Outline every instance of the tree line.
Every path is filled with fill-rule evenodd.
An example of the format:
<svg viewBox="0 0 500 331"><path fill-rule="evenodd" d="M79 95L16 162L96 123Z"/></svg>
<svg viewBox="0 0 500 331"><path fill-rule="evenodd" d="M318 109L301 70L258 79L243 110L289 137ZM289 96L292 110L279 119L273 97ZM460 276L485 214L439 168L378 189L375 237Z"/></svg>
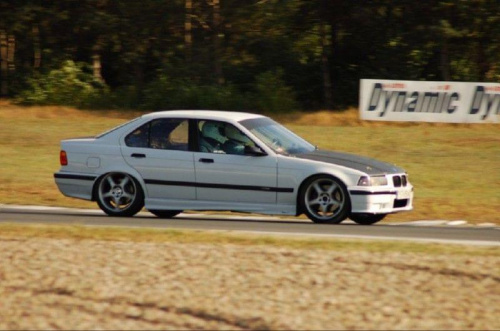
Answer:
<svg viewBox="0 0 500 331"><path fill-rule="evenodd" d="M2 0L0 4L0 95L31 104L65 104L91 108L141 108L145 109L204 108L268 111L339 109L357 104L360 78L500 82L500 2L496 0L369 0L363 1L341 0L55 0Z"/></svg>

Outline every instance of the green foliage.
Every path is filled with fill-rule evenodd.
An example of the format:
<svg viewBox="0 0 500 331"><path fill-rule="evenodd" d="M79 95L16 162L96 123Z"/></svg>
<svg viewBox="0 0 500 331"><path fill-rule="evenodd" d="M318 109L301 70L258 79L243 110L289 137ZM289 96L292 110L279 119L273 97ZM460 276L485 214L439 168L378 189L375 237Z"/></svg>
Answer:
<svg viewBox="0 0 500 331"><path fill-rule="evenodd" d="M429 0L424 3L410 0L362 1L336 0L253 0L193 1L190 14L186 8L187 0L102 1L90 0L68 1L26 1L0 0L0 36L9 59L0 76L1 90L28 103L61 103L87 107L126 108L202 108L251 109L281 112L291 109L341 108L358 104L359 78L427 80L485 81L498 82L500 78L500 13L497 0L454 1L450 0ZM94 82L84 66L68 64L67 59L100 65L102 77L109 87L108 92ZM57 67L52 78L37 72L46 72ZM71 81L59 84L55 81L63 77Z"/></svg>
<svg viewBox="0 0 500 331"><path fill-rule="evenodd" d="M141 98L141 94L137 86L131 85L121 86L116 88L112 91L103 95L103 104L107 105L107 108L118 109L123 109L128 110L137 109ZM101 106L97 108L102 108Z"/></svg>
<svg viewBox="0 0 500 331"><path fill-rule="evenodd" d="M72 61L65 61L60 68L51 70L46 75L36 75L28 80L29 88L22 92L18 97L18 101L25 104L58 105L70 105L80 107L90 107L98 103L107 90L106 86L102 83L94 79L93 75L84 70L85 64L78 64Z"/></svg>
<svg viewBox="0 0 500 331"><path fill-rule="evenodd" d="M159 78L149 84L144 90L140 108L149 110L166 109L213 109L236 110L248 110L266 112L285 112L299 109L292 88L286 85L283 79L283 69L261 73L256 78L255 87L252 91L242 92L233 84L215 85L201 84L185 79L174 79L165 74L160 74Z"/></svg>
<svg viewBox="0 0 500 331"><path fill-rule="evenodd" d="M277 69L279 70L265 72L257 76L256 81L256 103L259 110L268 113L277 113L290 112L298 109L298 105L295 99L295 94L291 88L285 84L283 77L283 69Z"/></svg>
<svg viewBox="0 0 500 331"><path fill-rule="evenodd" d="M202 85L194 83L186 79L173 79L169 76L162 74L158 79L150 83L144 90L143 102L139 108L152 110L163 109L214 109L237 110L247 110L252 108L252 101L239 91L232 84L220 85Z"/></svg>

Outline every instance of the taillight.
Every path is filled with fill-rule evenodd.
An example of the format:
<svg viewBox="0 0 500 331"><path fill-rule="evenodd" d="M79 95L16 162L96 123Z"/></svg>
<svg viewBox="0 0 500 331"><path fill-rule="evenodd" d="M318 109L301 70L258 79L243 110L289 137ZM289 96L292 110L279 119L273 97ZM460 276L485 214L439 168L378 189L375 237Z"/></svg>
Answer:
<svg viewBox="0 0 500 331"><path fill-rule="evenodd" d="M61 150L60 153L60 162L61 166L65 166L68 165L68 161L66 152L63 150Z"/></svg>

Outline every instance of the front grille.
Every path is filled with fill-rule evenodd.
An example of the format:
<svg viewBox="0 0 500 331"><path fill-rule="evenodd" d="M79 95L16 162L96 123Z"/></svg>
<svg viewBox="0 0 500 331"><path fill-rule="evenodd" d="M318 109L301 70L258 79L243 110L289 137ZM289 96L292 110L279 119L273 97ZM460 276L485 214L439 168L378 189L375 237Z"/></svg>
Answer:
<svg viewBox="0 0 500 331"><path fill-rule="evenodd" d="M406 175L402 175L402 176L397 175L392 177L393 179L394 188L395 187L399 187L404 186L405 188L408 184L407 176Z"/></svg>
<svg viewBox="0 0 500 331"><path fill-rule="evenodd" d="M393 208L399 208L406 207L408 203L408 199L406 199L396 200L398 199L394 200Z"/></svg>

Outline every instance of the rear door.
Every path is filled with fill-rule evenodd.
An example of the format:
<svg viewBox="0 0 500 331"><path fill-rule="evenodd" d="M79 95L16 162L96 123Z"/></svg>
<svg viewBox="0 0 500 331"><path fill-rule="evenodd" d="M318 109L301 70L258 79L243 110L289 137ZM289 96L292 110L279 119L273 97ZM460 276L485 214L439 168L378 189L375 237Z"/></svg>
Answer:
<svg viewBox="0 0 500 331"><path fill-rule="evenodd" d="M139 172L146 184L147 198L160 199L169 199L192 200L196 199L196 188L192 185L178 185L184 183L195 183L195 171L193 161L193 152L189 150L189 119L164 118L153 120L136 129L125 137L121 148L123 156L127 163Z"/></svg>

